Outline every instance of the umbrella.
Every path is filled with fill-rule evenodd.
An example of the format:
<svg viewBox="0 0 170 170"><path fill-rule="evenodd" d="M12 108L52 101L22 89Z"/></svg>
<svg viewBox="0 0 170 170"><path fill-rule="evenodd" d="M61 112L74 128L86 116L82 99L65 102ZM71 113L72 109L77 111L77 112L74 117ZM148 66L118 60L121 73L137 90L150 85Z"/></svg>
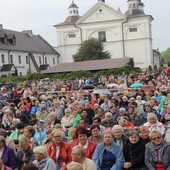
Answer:
<svg viewBox="0 0 170 170"><path fill-rule="evenodd" d="M92 91L94 92L92 93L97 94L111 94L111 92L107 89L96 89Z"/></svg>
<svg viewBox="0 0 170 170"><path fill-rule="evenodd" d="M143 84L139 83L135 83L131 85L130 84L130 88L139 88L143 86Z"/></svg>
<svg viewBox="0 0 170 170"><path fill-rule="evenodd" d="M111 83L107 85L107 89L108 88L118 87L118 85L114 83Z"/></svg>

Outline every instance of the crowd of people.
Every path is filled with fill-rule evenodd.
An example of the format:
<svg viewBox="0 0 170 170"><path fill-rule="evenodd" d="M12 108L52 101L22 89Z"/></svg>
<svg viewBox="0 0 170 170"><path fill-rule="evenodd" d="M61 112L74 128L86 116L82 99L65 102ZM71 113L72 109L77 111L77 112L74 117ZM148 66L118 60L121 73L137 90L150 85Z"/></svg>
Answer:
<svg viewBox="0 0 170 170"><path fill-rule="evenodd" d="M96 94L91 90L81 90L82 82L88 81L84 78L80 79L78 84L79 90L72 90L70 83L65 82L65 90L61 92L57 91L58 85L64 83L59 82L49 81L49 83L40 83L36 81L19 85L15 83L6 84L2 84L0 88L0 170L170 170L170 84L169 75L164 72L152 74L135 76L131 75L122 78L118 77L108 76L104 79L103 85L107 86L111 82L117 85L109 91L112 93ZM133 84L142 83L141 88L128 88Z"/></svg>

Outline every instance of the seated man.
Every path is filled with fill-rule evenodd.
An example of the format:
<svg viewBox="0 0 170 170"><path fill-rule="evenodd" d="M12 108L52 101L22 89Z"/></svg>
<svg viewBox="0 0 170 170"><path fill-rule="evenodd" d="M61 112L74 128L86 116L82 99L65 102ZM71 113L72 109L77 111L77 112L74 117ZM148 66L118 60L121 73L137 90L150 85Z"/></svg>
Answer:
<svg viewBox="0 0 170 170"><path fill-rule="evenodd" d="M90 159L85 156L86 155L85 150L82 146L78 145L74 147L73 146L72 154L72 158L74 162L78 162L79 163L83 166L83 170L97 170L96 166L93 161L93 160Z"/></svg>

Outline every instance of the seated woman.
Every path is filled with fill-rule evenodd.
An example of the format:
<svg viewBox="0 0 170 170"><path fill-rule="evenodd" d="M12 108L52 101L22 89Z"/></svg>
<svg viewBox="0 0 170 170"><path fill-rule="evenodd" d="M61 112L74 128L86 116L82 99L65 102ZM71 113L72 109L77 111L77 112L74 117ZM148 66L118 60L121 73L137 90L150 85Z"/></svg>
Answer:
<svg viewBox="0 0 170 170"><path fill-rule="evenodd" d="M97 144L89 140L88 141L89 134L88 130L84 128L80 127L81 128L77 128L76 131L76 136L77 140L73 140L73 142L71 144L71 148L72 148L77 145L79 145L83 146L83 149L84 147L86 153L86 157L91 159L92 157Z"/></svg>
<svg viewBox="0 0 170 170"><path fill-rule="evenodd" d="M19 148L17 152L17 160L18 170L21 170L24 166L25 165L32 162L34 160L34 156L32 148L30 144L30 142L28 138L26 137L21 137L19 141Z"/></svg>
<svg viewBox="0 0 170 170"><path fill-rule="evenodd" d="M162 135L160 131L158 130L154 130L150 132L149 135L151 142L150 142L146 145L145 152L145 164L149 170L169 170L170 168L170 144L164 140L162 139Z"/></svg>
<svg viewBox="0 0 170 170"><path fill-rule="evenodd" d="M96 125L92 125L90 130L91 134L90 138L89 136L90 141L95 142L97 144L101 143L102 141L102 137L100 133L100 127Z"/></svg>
<svg viewBox="0 0 170 170"><path fill-rule="evenodd" d="M37 146L39 147L35 147L33 151L34 151L35 159L33 162L38 168L40 170L56 170L56 165L55 163L51 158L47 157L47 152L46 147L42 146Z"/></svg>
<svg viewBox="0 0 170 170"><path fill-rule="evenodd" d="M105 114L105 118L102 122L102 125L106 128L112 128L113 126L114 125L118 122L114 121L113 120L112 113L108 112L106 113Z"/></svg>
<svg viewBox="0 0 170 170"><path fill-rule="evenodd" d="M66 164L70 162L71 160L71 149L70 144L67 143L63 141L63 135L62 131L56 130L53 135L52 138L53 136L53 141L49 146L48 144L47 150L48 156L52 159L53 159L57 166L57 168L64 168Z"/></svg>
<svg viewBox="0 0 170 170"><path fill-rule="evenodd" d="M9 147L6 146L5 138L1 136L0 137L0 144L1 158L3 162L4 165L7 166L13 170L15 170L15 169L17 166L17 161L15 153L13 149Z"/></svg>
<svg viewBox="0 0 170 170"><path fill-rule="evenodd" d="M124 146L123 151L125 159L124 168L125 169L129 170L133 169L134 170L138 170L142 169L143 170L145 169L144 162L145 150L145 146L142 141L142 140L139 139L139 132L137 130L133 130L129 132L129 141Z"/></svg>
<svg viewBox="0 0 170 170"><path fill-rule="evenodd" d="M63 118L62 116L61 123L64 128L69 128L73 126L73 124L75 117L71 112L71 109L67 108L65 110L65 115Z"/></svg>
<svg viewBox="0 0 170 170"><path fill-rule="evenodd" d="M124 130L122 126L118 125L114 125L112 129L113 137L115 142L121 146L122 149L123 147L127 142L128 137L125 135L124 134Z"/></svg>
<svg viewBox="0 0 170 170"><path fill-rule="evenodd" d="M145 126L140 126L139 129L139 136L142 140L144 144L148 144L146 143L150 142L149 133L149 129Z"/></svg>
<svg viewBox="0 0 170 170"><path fill-rule="evenodd" d="M95 162L97 169L98 170L122 170L124 161L123 153L121 148L120 145L116 144L113 140L113 138L112 131L108 130L104 131L103 142L97 145L97 146L94 153L93 157L93 161Z"/></svg>
<svg viewBox="0 0 170 170"><path fill-rule="evenodd" d="M147 117L147 122L142 125L148 127L149 131L156 130L162 131L161 132L163 136L165 132L165 129L162 123L158 121L156 114L152 113L149 113Z"/></svg>

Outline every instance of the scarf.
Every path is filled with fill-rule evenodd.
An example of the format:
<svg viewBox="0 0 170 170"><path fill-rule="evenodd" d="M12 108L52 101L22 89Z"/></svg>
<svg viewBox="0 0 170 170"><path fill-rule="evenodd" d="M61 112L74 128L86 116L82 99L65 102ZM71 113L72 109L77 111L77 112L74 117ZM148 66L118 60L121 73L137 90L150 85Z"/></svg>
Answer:
<svg viewBox="0 0 170 170"><path fill-rule="evenodd" d="M163 147L162 149L162 144L158 146L157 146L152 143L151 151L152 157L154 162L161 162L161 155L162 151Z"/></svg>
<svg viewBox="0 0 170 170"><path fill-rule="evenodd" d="M38 168L39 170L43 170L45 167L47 162L47 158L42 159L39 163L38 161Z"/></svg>

